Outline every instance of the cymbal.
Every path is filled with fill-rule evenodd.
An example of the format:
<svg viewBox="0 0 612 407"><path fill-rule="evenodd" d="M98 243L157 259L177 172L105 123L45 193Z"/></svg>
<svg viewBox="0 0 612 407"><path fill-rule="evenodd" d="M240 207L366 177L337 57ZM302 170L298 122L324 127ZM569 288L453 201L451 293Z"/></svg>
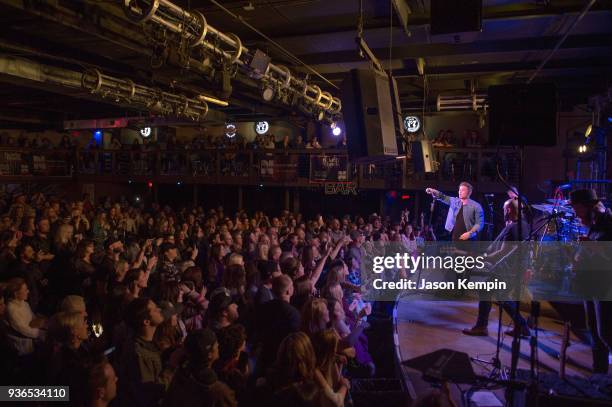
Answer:
<svg viewBox="0 0 612 407"><path fill-rule="evenodd" d="M554 204L561 206L570 206L570 201L568 200L562 200L550 199L550 198L546 200L548 203L555 205Z"/></svg>
<svg viewBox="0 0 612 407"><path fill-rule="evenodd" d="M554 210L558 211L556 212L573 213L573 209L571 207L561 206L557 206L549 204L544 203L542 204L537 204L531 205L532 208L549 214L553 213L553 209Z"/></svg>

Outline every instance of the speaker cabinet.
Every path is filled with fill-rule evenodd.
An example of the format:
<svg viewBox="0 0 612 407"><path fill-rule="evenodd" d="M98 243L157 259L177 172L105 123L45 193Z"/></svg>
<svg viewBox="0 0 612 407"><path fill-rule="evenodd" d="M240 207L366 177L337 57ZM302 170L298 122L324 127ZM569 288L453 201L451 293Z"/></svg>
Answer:
<svg viewBox="0 0 612 407"><path fill-rule="evenodd" d="M349 71L342 84L342 107L344 122L346 127L349 156L352 161L363 162L373 162L394 159L398 154L398 146L396 136L396 118L394 114L389 78L373 70L354 70Z"/></svg>
<svg viewBox="0 0 612 407"><path fill-rule="evenodd" d="M436 171L434 160L433 151L432 147L431 142L427 141L416 141L411 143L411 150L412 160L414 167L414 171L417 173L431 173Z"/></svg>
<svg viewBox="0 0 612 407"><path fill-rule="evenodd" d="M557 97L556 89L554 84L524 84L491 86L488 91L489 115L489 136L490 144L494 146L502 145L507 146L552 146L556 145Z"/></svg>

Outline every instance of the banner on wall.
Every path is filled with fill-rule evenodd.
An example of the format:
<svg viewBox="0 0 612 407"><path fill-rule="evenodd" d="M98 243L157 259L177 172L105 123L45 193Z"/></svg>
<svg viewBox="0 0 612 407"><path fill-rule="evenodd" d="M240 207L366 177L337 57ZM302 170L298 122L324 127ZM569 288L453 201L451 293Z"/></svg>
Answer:
<svg viewBox="0 0 612 407"><path fill-rule="evenodd" d="M298 155L270 155L268 156L264 156L260 161L260 175L262 180L277 182L292 182L297 181L298 171Z"/></svg>
<svg viewBox="0 0 612 407"><path fill-rule="evenodd" d="M348 167L349 169L348 157L344 155L312 155L310 165L310 182L322 183L327 182L348 182Z"/></svg>

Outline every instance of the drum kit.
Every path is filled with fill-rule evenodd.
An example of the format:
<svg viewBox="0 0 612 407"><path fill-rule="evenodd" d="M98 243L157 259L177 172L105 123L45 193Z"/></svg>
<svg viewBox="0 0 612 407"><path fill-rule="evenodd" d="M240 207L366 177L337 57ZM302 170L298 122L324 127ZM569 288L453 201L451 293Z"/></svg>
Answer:
<svg viewBox="0 0 612 407"><path fill-rule="evenodd" d="M540 212L544 216L536 217L535 224L545 222L542 230L541 239L545 241L551 241L574 242L578 241L580 237L586 235L589 230L581 224L568 200L547 199L545 203L531 205L531 208Z"/></svg>
<svg viewBox="0 0 612 407"><path fill-rule="evenodd" d="M533 258L533 268L538 271L540 281L552 282L556 287L562 281L561 291L567 291L571 278L571 268L567 268L572 262L574 247L579 242L581 237L588 233L588 229L581 224L569 202L565 200L548 199L543 203L531 205L534 215L533 227L530 240L540 243L534 247Z"/></svg>

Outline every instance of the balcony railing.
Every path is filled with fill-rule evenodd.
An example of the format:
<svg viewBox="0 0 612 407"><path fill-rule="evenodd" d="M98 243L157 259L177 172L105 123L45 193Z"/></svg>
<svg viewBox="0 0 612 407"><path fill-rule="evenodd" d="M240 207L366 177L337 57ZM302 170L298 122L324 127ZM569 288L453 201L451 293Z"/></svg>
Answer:
<svg viewBox="0 0 612 407"><path fill-rule="evenodd" d="M350 164L346 150L340 149L236 150L216 149L157 151L106 150L39 150L0 148L0 180L48 177L56 179L70 179L75 176L94 180L149 179L161 182L181 179L186 182L220 184L270 184L304 186L327 182L354 182L361 188L412 188L428 182L455 182L463 180L478 182L492 182L496 180L498 166L502 176L514 183L518 177L519 161L519 151L508 149L439 148L435 150L436 161L440 164L438 172L433 174L414 174L411 159L395 160L382 164Z"/></svg>
<svg viewBox="0 0 612 407"><path fill-rule="evenodd" d="M0 148L0 177L61 177L71 177L73 173L74 152L67 150L36 150L12 148Z"/></svg>

